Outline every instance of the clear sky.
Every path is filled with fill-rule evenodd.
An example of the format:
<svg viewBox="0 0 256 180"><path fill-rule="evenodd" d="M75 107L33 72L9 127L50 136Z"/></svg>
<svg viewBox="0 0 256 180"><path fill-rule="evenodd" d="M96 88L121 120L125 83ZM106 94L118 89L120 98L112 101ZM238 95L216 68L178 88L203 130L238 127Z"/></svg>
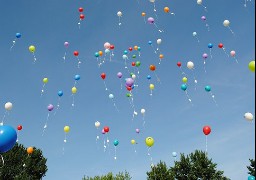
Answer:
<svg viewBox="0 0 256 180"><path fill-rule="evenodd" d="M146 179L146 173L150 168L150 159L147 153L148 149L144 142L147 136L154 137L155 143L151 150L151 155L155 164L161 160L172 166L173 162L172 152L189 154L196 149L205 150L205 137L202 131L203 126L207 125L211 126L212 131L208 138L208 154L218 165L218 169L224 170L226 176L235 180L246 179L249 159L255 157L255 122L251 123L242 118L245 112L255 113L255 74L248 70L248 63L255 58L255 1L248 3L245 9L243 0L206 0L202 2L207 8L208 12L194 1L183 0L165 1L155 0L157 18L153 10L153 4L148 1L137 0L129 1L99 0L89 1L75 0L71 1L35 0L18 1L10 0L0 2L0 106L0 116L5 114L4 104L9 101L13 103L13 108L3 123L16 127L20 123L24 128L19 134L19 142L27 146L33 146L42 149L47 161L48 171L44 180L60 179L65 180L80 179L85 175L91 176L127 170L135 180ZM141 64L136 81L138 87L133 90L134 105L138 114L132 122L133 110L126 95L124 79L129 76L122 57L123 51L136 45L141 47L141 55L139 59L137 51L132 51L129 55L128 65L131 72L137 73L137 69L131 66L132 55L136 54ZM113 61L108 61L99 68L94 53L100 50L104 51L105 41L115 45ZM179 60L182 64L182 70L188 75L187 91L192 100L193 107L189 102L184 91L180 89L183 76L176 64ZM147 42L151 40L155 49L157 45L156 41L159 37L163 40L159 47L164 55L161 65L158 65L159 58ZM77 84L78 91L75 97L75 108L71 107L72 102L71 91L76 73L82 77ZM144 23L141 12L146 12L146 18L153 17L157 26L165 31L161 34L154 25ZM46 132L42 137L43 128L48 114L47 107L51 102L56 108L50 115ZM218 43L223 43L227 53L235 49L238 63L218 48ZM80 29L77 24L79 20L78 7L83 7L85 16ZM63 156L64 132L62 128L66 125L71 126L68 135ZM35 45L37 62L33 64L33 56L28 50L29 45ZM149 82L146 77L149 73L152 77L151 82L156 86L150 98ZM205 85L210 85L218 106L216 106L210 94L204 91ZM161 83L157 82L155 74L149 70L149 64L156 64L156 75L161 79ZM60 102L60 108L55 115L59 89L64 92ZM106 91L100 75L103 71L107 74L105 81L111 92ZM50 80L45 87L45 94L40 95L44 76ZM222 24L225 19L230 20L230 28L234 31L235 36ZM113 142L116 138L120 142L116 149L118 159L114 160L114 147ZM77 59L72 55L75 50L79 51L79 57L82 63L78 70ZM17 32L22 33L11 52L10 48ZM195 65L194 73L185 66L188 61L193 61ZM107 136L100 133L103 126L110 126L110 131ZM120 82L116 75L119 71L123 73L122 84L124 89L120 89ZM164 13L163 8L167 5L176 16ZM119 28L117 14L118 10L123 13L121 20L122 24ZM103 142L108 136L110 143L105 153ZM108 93L112 93L119 112L115 109ZM145 128L140 111L141 107L145 109ZM206 59L205 72L202 54L206 53L210 56ZM94 125L95 121L101 121L101 127L97 130ZM213 43L211 60L208 43ZM134 146L129 142L134 138L138 144ZM69 47L65 49L63 42L69 41ZM193 73L198 82L195 90ZM195 31L200 42L191 35ZM66 62L61 58L67 50ZM96 135L100 135L100 140L96 143ZM201 16L206 16L206 21L201 21ZM142 130L136 135L135 128ZM207 30L206 23L209 25L210 31Z"/></svg>

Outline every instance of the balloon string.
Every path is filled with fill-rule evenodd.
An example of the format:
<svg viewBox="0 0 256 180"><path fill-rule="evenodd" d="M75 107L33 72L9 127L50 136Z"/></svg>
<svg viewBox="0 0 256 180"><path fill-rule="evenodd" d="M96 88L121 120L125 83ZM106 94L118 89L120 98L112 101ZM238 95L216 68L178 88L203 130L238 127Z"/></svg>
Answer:
<svg viewBox="0 0 256 180"><path fill-rule="evenodd" d="M212 93L211 91L210 94L216 106L218 106L217 101L216 103L215 97Z"/></svg>
<svg viewBox="0 0 256 180"><path fill-rule="evenodd" d="M122 90L123 85L122 84L121 79L119 79L120 83L120 89Z"/></svg>
<svg viewBox="0 0 256 180"><path fill-rule="evenodd" d="M199 44L199 42L200 42L197 36L195 36Z"/></svg>
<svg viewBox="0 0 256 180"><path fill-rule="evenodd" d="M182 70L182 67L179 68L183 76L184 74L186 77L186 73Z"/></svg>
<svg viewBox="0 0 256 180"><path fill-rule="evenodd" d="M151 165L152 166L154 166L153 161L153 159L150 152L151 150L150 146L148 149L148 155L150 159Z"/></svg>
<svg viewBox="0 0 256 180"><path fill-rule="evenodd" d="M120 28L121 24L121 17L119 17L119 24L118 24Z"/></svg>
<svg viewBox="0 0 256 180"><path fill-rule="evenodd" d="M17 39L14 39L13 42L12 47L11 45L10 52L12 49L15 45Z"/></svg>
<svg viewBox="0 0 256 180"><path fill-rule="evenodd" d="M205 67L206 62L204 58L204 70L206 74L206 65Z"/></svg>
<svg viewBox="0 0 256 180"><path fill-rule="evenodd" d="M164 31L159 29L157 25L154 23L154 25L158 30L160 33L164 32Z"/></svg>
<svg viewBox="0 0 256 180"><path fill-rule="evenodd" d="M225 54L229 57L229 56L226 51L224 47L222 48Z"/></svg>
<svg viewBox="0 0 256 180"><path fill-rule="evenodd" d="M104 152L106 152L106 146L105 137L104 140Z"/></svg>
<svg viewBox="0 0 256 180"><path fill-rule="evenodd" d="M156 18L157 20L158 18L158 17L156 13L157 10L156 9L155 3L153 3L154 9L154 14Z"/></svg>
<svg viewBox="0 0 256 180"><path fill-rule="evenodd" d="M156 73L155 71L154 73L156 77L158 82L161 84L161 80L160 79Z"/></svg>
<svg viewBox="0 0 256 180"><path fill-rule="evenodd" d="M4 125L4 121L6 116L6 110L2 118L2 122L0 124L2 127Z"/></svg>
<svg viewBox="0 0 256 180"><path fill-rule="evenodd" d="M65 64L66 55L66 52L65 52L63 58Z"/></svg>
<svg viewBox="0 0 256 180"><path fill-rule="evenodd" d="M36 58L34 51L33 54L32 52L34 60L33 63L35 63L37 59Z"/></svg>
<svg viewBox="0 0 256 180"><path fill-rule="evenodd" d="M56 115L58 108L59 110L60 104L60 96L58 99L56 111L55 110L54 117Z"/></svg>
<svg viewBox="0 0 256 180"><path fill-rule="evenodd" d="M187 90L185 90L186 95L188 99L192 106L193 106L192 100L190 98L188 94Z"/></svg>
<svg viewBox="0 0 256 180"><path fill-rule="evenodd" d="M108 89L106 85L105 79L103 82L104 82L105 89L107 92Z"/></svg>
<svg viewBox="0 0 256 180"><path fill-rule="evenodd" d="M4 167L4 159L2 155L3 154L0 154L1 158L1 163L2 161L1 165L2 164L0 167L0 168Z"/></svg>
<svg viewBox="0 0 256 180"><path fill-rule="evenodd" d="M78 24L80 30L81 23L81 20L80 18Z"/></svg>
<svg viewBox="0 0 256 180"><path fill-rule="evenodd" d="M46 130L49 118L49 114L50 116L49 111L47 117L45 124L43 128L43 131L42 136L43 136Z"/></svg>
<svg viewBox="0 0 256 180"><path fill-rule="evenodd" d="M114 159L116 160L117 159L116 154L116 145L115 148L115 154Z"/></svg>
<svg viewBox="0 0 256 180"><path fill-rule="evenodd" d="M206 23L207 30L210 31L210 27L208 23Z"/></svg>
<svg viewBox="0 0 256 180"><path fill-rule="evenodd" d="M44 91L45 84L44 82L41 92L41 97L43 95Z"/></svg>
<svg viewBox="0 0 256 180"><path fill-rule="evenodd" d="M238 65L238 61L236 57L234 57L235 60Z"/></svg>
<svg viewBox="0 0 256 180"><path fill-rule="evenodd" d="M18 140L19 134L19 129L17 132L17 138L16 142L20 141Z"/></svg>
<svg viewBox="0 0 256 180"><path fill-rule="evenodd" d="M117 111L118 113L119 111L119 109L118 109L114 100L115 99L111 99L115 108Z"/></svg>
<svg viewBox="0 0 256 180"><path fill-rule="evenodd" d="M194 71L193 72L193 68L192 71L193 75L195 86L195 91L196 89L197 85L196 87L197 83L197 82Z"/></svg>
<svg viewBox="0 0 256 180"><path fill-rule="evenodd" d="M207 153L207 144L208 146L207 138L207 134L206 137L206 155Z"/></svg>
<svg viewBox="0 0 256 180"><path fill-rule="evenodd" d="M155 54L157 54L157 53L152 44L151 45L151 46Z"/></svg>
<svg viewBox="0 0 256 180"><path fill-rule="evenodd" d="M75 105L75 99L74 94L70 95L72 96L72 107L76 106Z"/></svg>
<svg viewBox="0 0 256 180"><path fill-rule="evenodd" d="M146 20L144 16L144 22L146 25Z"/></svg>
<svg viewBox="0 0 256 180"><path fill-rule="evenodd" d="M211 60L213 58L212 55L212 51L210 47L210 54Z"/></svg>
<svg viewBox="0 0 256 180"><path fill-rule="evenodd" d="M150 92L150 96L153 96L153 92L154 91L150 90L151 94Z"/></svg>
<svg viewBox="0 0 256 180"><path fill-rule="evenodd" d="M207 11L207 7L201 4L202 7L204 8L205 12L209 12Z"/></svg>
<svg viewBox="0 0 256 180"><path fill-rule="evenodd" d="M80 68L81 61L80 60L78 56L77 58L78 62L77 67Z"/></svg>
<svg viewBox="0 0 256 180"><path fill-rule="evenodd" d="M229 29L232 34L235 35L235 34L231 28L230 27L229 25L228 27Z"/></svg>

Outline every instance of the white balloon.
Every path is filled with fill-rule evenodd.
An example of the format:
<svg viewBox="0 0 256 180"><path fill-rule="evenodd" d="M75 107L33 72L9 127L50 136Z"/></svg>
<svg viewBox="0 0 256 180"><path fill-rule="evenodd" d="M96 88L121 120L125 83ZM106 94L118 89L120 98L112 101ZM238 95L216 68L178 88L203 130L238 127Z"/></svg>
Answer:
<svg viewBox="0 0 256 180"><path fill-rule="evenodd" d="M223 23L224 26L227 27L230 25L230 21L228 20L224 20Z"/></svg>
<svg viewBox="0 0 256 180"><path fill-rule="evenodd" d="M118 17L121 17L122 16L122 12L120 11L118 11L117 14Z"/></svg>
<svg viewBox="0 0 256 180"><path fill-rule="evenodd" d="M193 69L194 67L194 63L192 61L188 61L190 62L187 62L187 68L189 69Z"/></svg>
<svg viewBox="0 0 256 180"><path fill-rule="evenodd" d="M198 34L195 32L192 33L194 37L195 36Z"/></svg>
<svg viewBox="0 0 256 180"><path fill-rule="evenodd" d="M157 39L157 43L158 45L161 44L162 40L161 39Z"/></svg>
<svg viewBox="0 0 256 180"><path fill-rule="evenodd" d="M248 112L244 114L244 118L249 121L252 121L254 117L253 116L251 113Z"/></svg>
<svg viewBox="0 0 256 180"><path fill-rule="evenodd" d="M122 57L124 60L129 58L128 57L127 55L123 55Z"/></svg>
<svg viewBox="0 0 256 180"><path fill-rule="evenodd" d="M156 1L154 0L148 0L152 3L154 3Z"/></svg>
<svg viewBox="0 0 256 180"><path fill-rule="evenodd" d="M136 77L136 75L134 73L132 76L132 79L135 79Z"/></svg>
<svg viewBox="0 0 256 180"><path fill-rule="evenodd" d="M110 51L109 49L105 49L105 53L107 54L111 52Z"/></svg>
<svg viewBox="0 0 256 180"><path fill-rule="evenodd" d="M100 122L98 121L95 122L95 127L98 128L100 127Z"/></svg>
<svg viewBox="0 0 256 180"><path fill-rule="evenodd" d="M141 114L145 114L145 109L141 109Z"/></svg>
<svg viewBox="0 0 256 180"><path fill-rule="evenodd" d="M197 4L201 5L202 4L202 0L197 0Z"/></svg>
<svg viewBox="0 0 256 180"><path fill-rule="evenodd" d="M9 111L13 108L13 106L11 102L7 102L5 105L5 109Z"/></svg>

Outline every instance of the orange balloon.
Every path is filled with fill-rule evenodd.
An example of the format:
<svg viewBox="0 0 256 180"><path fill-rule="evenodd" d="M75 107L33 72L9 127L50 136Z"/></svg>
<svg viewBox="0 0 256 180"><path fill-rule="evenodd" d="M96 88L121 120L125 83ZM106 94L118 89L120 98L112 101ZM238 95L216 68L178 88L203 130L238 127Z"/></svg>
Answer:
<svg viewBox="0 0 256 180"><path fill-rule="evenodd" d="M145 12L141 12L143 13L141 14L143 17L147 15L146 14Z"/></svg>
<svg viewBox="0 0 256 180"><path fill-rule="evenodd" d="M169 13L170 11L169 7L164 7L164 12Z"/></svg>
<svg viewBox="0 0 256 180"><path fill-rule="evenodd" d="M103 54L103 53L104 52L100 51L98 52L101 57Z"/></svg>
<svg viewBox="0 0 256 180"><path fill-rule="evenodd" d="M149 69L152 71L155 71L156 68L155 65L150 65Z"/></svg>
<svg viewBox="0 0 256 180"><path fill-rule="evenodd" d="M161 59L164 57L163 54L160 54L159 57Z"/></svg>
<svg viewBox="0 0 256 180"><path fill-rule="evenodd" d="M27 149L27 153L30 154L32 154L34 149L32 148L34 147L28 147Z"/></svg>
<svg viewBox="0 0 256 180"><path fill-rule="evenodd" d="M138 46L134 46L134 50L138 50Z"/></svg>

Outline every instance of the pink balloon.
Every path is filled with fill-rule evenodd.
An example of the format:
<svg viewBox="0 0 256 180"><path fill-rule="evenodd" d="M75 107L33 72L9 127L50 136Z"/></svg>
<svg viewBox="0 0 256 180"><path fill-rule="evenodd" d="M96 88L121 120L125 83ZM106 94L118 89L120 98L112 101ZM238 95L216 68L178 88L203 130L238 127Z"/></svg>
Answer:
<svg viewBox="0 0 256 180"><path fill-rule="evenodd" d="M104 48L107 49L109 49L111 45L109 44L111 43L107 42L104 44Z"/></svg>
<svg viewBox="0 0 256 180"><path fill-rule="evenodd" d="M107 133L103 130L105 129L102 129L102 134L103 134Z"/></svg>
<svg viewBox="0 0 256 180"><path fill-rule="evenodd" d="M136 133L139 133L141 131L138 129L136 129Z"/></svg>
<svg viewBox="0 0 256 180"><path fill-rule="evenodd" d="M233 49L230 53L231 56L234 57L236 53Z"/></svg>

